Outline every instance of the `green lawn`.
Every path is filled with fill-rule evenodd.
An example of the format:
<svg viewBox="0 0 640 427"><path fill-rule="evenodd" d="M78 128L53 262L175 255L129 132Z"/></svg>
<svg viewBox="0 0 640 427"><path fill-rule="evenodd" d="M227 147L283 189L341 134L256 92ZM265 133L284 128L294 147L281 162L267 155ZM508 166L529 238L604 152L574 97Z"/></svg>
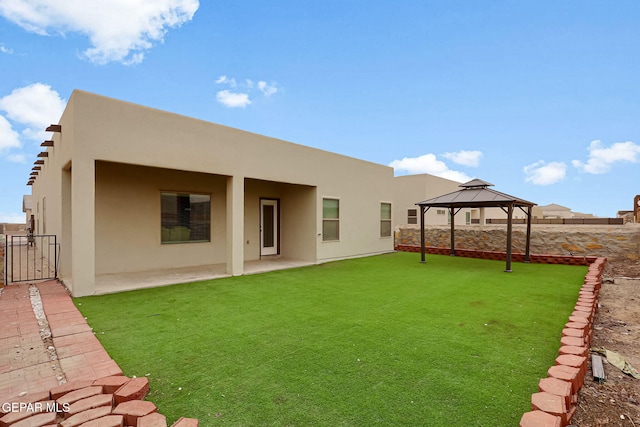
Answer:
<svg viewBox="0 0 640 427"><path fill-rule="evenodd" d="M504 273L504 262L429 255L426 266L419 263L419 254L397 253L282 271L94 297L74 299L110 355L129 376L149 376L151 391L148 397L171 422L182 416L199 418L202 426L228 425L241 426L275 425L280 426L516 426L523 412L530 410L530 395L555 359L563 326L572 310L587 268L555 265L513 264L513 273Z"/></svg>

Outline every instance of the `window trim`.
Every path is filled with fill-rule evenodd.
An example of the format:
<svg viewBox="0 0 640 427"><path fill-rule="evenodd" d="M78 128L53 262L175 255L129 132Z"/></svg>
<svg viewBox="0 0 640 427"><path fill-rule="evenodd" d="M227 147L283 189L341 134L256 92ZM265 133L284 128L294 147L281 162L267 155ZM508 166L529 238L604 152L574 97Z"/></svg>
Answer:
<svg viewBox="0 0 640 427"><path fill-rule="evenodd" d="M392 222L393 214L392 212L393 206L391 202L382 201L380 204L380 227L379 231L380 233L379 238L389 238L393 236L393 229ZM388 213L390 218L383 218L383 205L388 205L389 209ZM383 223L388 223L389 234L384 236L383 232Z"/></svg>
<svg viewBox="0 0 640 427"><path fill-rule="evenodd" d="M417 224L418 222L418 209L410 208L412 209L407 209L407 224ZM412 216L412 212L413 210L414 214Z"/></svg>
<svg viewBox="0 0 640 427"><path fill-rule="evenodd" d="M338 197L323 196L322 199L322 242L339 242L340 240L340 198ZM324 213L325 208L324 205L325 200L333 200L338 203L337 208L337 218L325 218ZM326 237L325 232L325 222L334 222L337 224L336 231L337 237L334 239L330 239Z"/></svg>

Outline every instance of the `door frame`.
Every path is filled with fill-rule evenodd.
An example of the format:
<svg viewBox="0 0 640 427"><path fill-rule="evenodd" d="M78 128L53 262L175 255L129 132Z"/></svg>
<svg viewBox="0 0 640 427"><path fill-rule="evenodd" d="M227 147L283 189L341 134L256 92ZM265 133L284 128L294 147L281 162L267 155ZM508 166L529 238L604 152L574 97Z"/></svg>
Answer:
<svg viewBox="0 0 640 427"><path fill-rule="evenodd" d="M259 214L260 256L280 255L280 199L274 198L262 198L261 196L259 206L260 211ZM274 229L274 238L275 240L273 248L270 247L264 248L264 237L263 233L264 227L264 223L263 206L268 206L274 206L274 216L272 225Z"/></svg>

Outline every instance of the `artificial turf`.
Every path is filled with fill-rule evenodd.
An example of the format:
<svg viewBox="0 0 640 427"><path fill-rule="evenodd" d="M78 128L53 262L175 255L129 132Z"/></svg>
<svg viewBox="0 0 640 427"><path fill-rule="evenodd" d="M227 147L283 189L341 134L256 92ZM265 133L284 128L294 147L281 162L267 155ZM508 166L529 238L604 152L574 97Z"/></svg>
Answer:
<svg viewBox="0 0 640 427"><path fill-rule="evenodd" d="M426 264L420 264L417 254L396 253L281 271L78 299L74 300L111 356L128 376L148 376L151 389L148 397L171 422L182 416L198 418L203 426L227 425L366 426L384 425L467 426L515 426L530 406L530 397L557 355L561 331L576 301L587 268L557 265L513 264L513 273L504 273L503 262L444 256L428 256Z"/></svg>

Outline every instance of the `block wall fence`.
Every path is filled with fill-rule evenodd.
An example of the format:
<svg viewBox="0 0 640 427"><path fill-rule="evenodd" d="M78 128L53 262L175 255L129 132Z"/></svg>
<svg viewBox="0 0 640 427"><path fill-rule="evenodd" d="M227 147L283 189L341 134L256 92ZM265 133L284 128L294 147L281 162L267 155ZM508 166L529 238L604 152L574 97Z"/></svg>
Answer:
<svg viewBox="0 0 640 427"><path fill-rule="evenodd" d="M531 231L531 262L558 263L577 265L587 265L599 257L605 258L610 262L625 260L640 261L640 224L610 225L543 225L533 224ZM506 225L481 226L477 225L456 225L455 234L455 249L457 255L500 260L505 260L506 242ZM450 239L450 226L425 226L425 245L428 253L449 255ZM420 238L420 226L412 225L397 226L394 233L396 250L419 252ZM512 235L512 260L516 262L524 260L526 241L526 226L514 224Z"/></svg>

